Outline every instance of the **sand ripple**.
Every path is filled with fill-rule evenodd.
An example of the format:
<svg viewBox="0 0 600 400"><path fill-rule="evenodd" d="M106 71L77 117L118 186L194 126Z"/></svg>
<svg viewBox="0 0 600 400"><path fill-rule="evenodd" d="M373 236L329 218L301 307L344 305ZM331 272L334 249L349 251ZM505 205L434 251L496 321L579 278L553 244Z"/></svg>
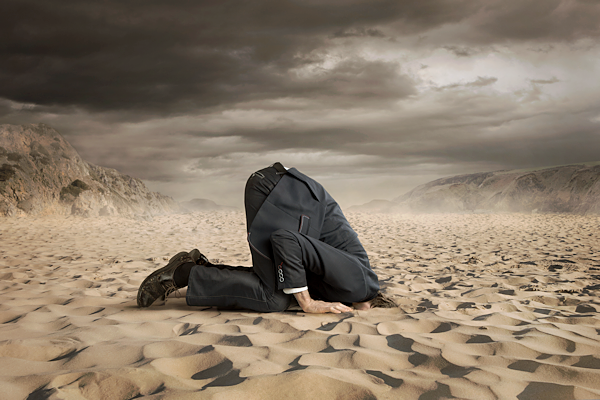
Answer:
<svg viewBox="0 0 600 400"><path fill-rule="evenodd" d="M87 219L71 218L5 219L0 227L0 389L4 399L49 398L126 399L145 396L166 399L204 398L217 399L333 398L354 399L600 399L600 256L596 234L599 217L531 215L348 215L370 255L385 291L397 298L399 308L332 315L306 315L296 310L271 314L186 307L184 297L170 298L167 303L142 311L135 306L136 289L143 279L177 252L197 247L215 261L239 265L250 265L242 212L215 212L160 217L150 221L109 218Z"/></svg>

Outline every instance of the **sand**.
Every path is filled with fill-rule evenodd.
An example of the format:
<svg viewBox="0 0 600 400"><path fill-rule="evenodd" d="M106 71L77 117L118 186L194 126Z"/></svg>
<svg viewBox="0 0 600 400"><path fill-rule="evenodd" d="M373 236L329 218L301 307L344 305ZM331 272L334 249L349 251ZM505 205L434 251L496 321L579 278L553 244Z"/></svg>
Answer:
<svg viewBox="0 0 600 400"><path fill-rule="evenodd" d="M295 309L277 314L187 307L183 294L148 309L136 308L136 292L142 280L177 252L197 247L213 261L250 266L243 212L223 211L156 217L151 222L120 218L20 218L0 220L0 396L5 399L129 399L137 396L152 399L447 399L600 399L600 241L597 236L600 217L552 215L420 215L348 214L348 218L359 234L385 291L397 300L400 307L339 314L309 315Z"/></svg>

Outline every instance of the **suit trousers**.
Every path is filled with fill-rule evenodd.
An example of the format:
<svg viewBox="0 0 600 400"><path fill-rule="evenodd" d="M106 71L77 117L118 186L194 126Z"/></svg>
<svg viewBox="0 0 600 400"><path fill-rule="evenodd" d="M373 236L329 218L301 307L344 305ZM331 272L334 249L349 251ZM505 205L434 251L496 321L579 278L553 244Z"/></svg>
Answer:
<svg viewBox="0 0 600 400"><path fill-rule="evenodd" d="M365 287L364 264L368 265L368 256L356 237L356 243L348 243L344 250L337 249L323 242L298 232L282 229L278 229L271 234L271 242L273 250L273 263L247 267L209 264L202 266L194 266L191 270L186 300L190 306L214 306L222 308L243 308L261 312L282 311L289 307L293 300L293 295L287 295L277 286L280 279L286 279L286 287L301 287L308 286L311 297L331 301L339 301L348 303L366 300L366 296L372 296ZM248 180L245 190L245 207L248 231L258 211L271 191L275 188L284 173L272 166L253 173ZM285 276L279 271L285 263Z"/></svg>

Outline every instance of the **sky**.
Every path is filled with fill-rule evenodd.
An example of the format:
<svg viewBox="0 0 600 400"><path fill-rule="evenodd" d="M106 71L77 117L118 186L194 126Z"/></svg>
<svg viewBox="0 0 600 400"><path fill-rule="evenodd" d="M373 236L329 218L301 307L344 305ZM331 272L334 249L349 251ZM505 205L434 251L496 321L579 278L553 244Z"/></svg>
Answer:
<svg viewBox="0 0 600 400"><path fill-rule="evenodd" d="M377 199L391 200L419 185L444 176L507 169L531 168L600 160L600 3L596 0L291 0L213 1L171 0L165 1L2 0L0 7L0 123L45 123L57 129L76 149L84 160L140 178L152 189L182 201L199 197L242 208L244 182L252 172L279 161L320 181L344 208Z"/></svg>

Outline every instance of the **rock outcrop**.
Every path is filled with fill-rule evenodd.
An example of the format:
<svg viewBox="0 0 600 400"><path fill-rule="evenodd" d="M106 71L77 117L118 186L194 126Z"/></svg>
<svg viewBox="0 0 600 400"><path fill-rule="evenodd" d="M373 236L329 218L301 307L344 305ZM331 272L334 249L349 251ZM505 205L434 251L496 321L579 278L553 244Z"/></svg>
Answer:
<svg viewBox="0 0 600 400"><path fill-rule="evenodd" d="M0 216L59 214L89 216L118 215L145 217L179 211L179 204L171 198L148 190L142 181L120 173L113 169L101 167L85 162L71 145L54 129L44 124L30 125L0 125Z"/></svg>
<svg viewBox="0 0 600 400"><path fill-rule="evenodd" d="M552 167L536 170L518 170L490 172L456 176L439 179L418 187L392 201L397 204L392 208L397 211L430 212L532 212L555 213L594 214L600 213L600 163L592 163Z"/></svg>

